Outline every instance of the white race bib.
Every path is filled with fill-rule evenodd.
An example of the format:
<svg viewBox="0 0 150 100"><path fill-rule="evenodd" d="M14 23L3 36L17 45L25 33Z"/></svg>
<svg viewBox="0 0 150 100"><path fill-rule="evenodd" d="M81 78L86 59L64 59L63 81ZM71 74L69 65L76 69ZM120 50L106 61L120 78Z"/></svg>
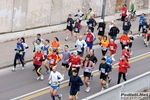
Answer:
<svg viewBox="0 0 150 100"><path fill-rule="evenodd" d="M87 41L90 42L90 38L87 37Z"/></svg>
<svg viewBox="0 0 150 100"><path fill-rule="evenodd" d="M45 55L47 55L47 51L45 49L44 54Z"/></svg>
<svg viewBox="0 0 150 100"><path fill-rule="evenodd" d="M103 47L102 50L105 51L108 49L105 47Z"/></svg>
<svg viewBox="0 0 150 100"><path fill-rule="evenodd" d="M78 28L75 28L75 32L78 32Z"/></svg>
<svg viewBox="0 0 150 100"><path fill-rule="evenodd" d="M70 23L68 23L67 26L70 26Z"/></svg>
<svg viewBox="0 0 150 100"><path fill-rule="evenodd" d="M105 69L103 68L101 68L101 72L104 73L105 73Z"/></svg>
<svg viewBox="0 0 150 100"><path fill-rule="evenodd" d="M101 27L98 29L101 31L103 31L103 28Z"/></svg>
<svg viewBox="0 0 150 100"><path fill-rule="evenodd" d="M112 46L110 46L110 50L114 50L114 47Z"/></svg>
<svg viewBox="0 0 150 100"><path fill-rule="evenodd" d="M50 59L50 64L54 64L54 59Z"/></svg>
<svg viewBox="0 0 150 100"><path fill-rule="evenodd" d="M125 40L122 41L122 42L124 45L127 44Z"/></svg>
<svg viewBox="0 0 150 100"><path fill-rule="evenodd" d="M90 22L89 27L92 27L92 24Z"/></svg>
<svg viewBox="0 0 150 100"><path fill-rule="evenodd" d="M54 86L58 86L58 83L56 82L51 82L51 85Z"/></svg>
<svg viewBox="0 0 150 100"><path fill-rule="evenodd" d="M124 25L127 26L127 22L126 21Z"/></svg>
<svg viewBox="0 0 150 100"><path fill-rule="evenodd" d="M76 70L76 68L72 68L72 72L74 70Z"/></svg>
<svg viewBox="0 0 150 100"><path fill-rule="evenodd" d="M84 71L86 72L90 72L92 71L87 68L89 67L84 67Z"/></svg>

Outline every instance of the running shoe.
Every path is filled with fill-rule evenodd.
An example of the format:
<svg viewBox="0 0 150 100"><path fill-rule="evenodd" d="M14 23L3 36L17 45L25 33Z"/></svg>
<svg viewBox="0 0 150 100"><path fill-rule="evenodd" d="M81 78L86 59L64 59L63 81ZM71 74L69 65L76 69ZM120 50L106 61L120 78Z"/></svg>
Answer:
<svg viewBox="0 0 150 100"><path fill-rule="evenodd" d="M42 74L40 77L41 80L44 80L44 76Z"/></svg>
<svg viewBox="0 0 150 100"><path fill-rule="evenodd" d="M76 96L76 99L78 99L78 91L75 96Z"/></svg>
<svg viewBox="0 0 150 100"><path fill-rule="evenodd" d="M16 70L16 68L13 68L12 71L15 72Z"/></svg>
<svg viewBox="0 0 150 100"><path fill-rule="evenodd" d="M58 99L61 100L62 96L62 94L58 94Z"/></svg>
<svg viewBox="0 0 150 100"><path fill-rule="evenodd" d="M40 77L37 77L37 80L40 80Z"/></svg>

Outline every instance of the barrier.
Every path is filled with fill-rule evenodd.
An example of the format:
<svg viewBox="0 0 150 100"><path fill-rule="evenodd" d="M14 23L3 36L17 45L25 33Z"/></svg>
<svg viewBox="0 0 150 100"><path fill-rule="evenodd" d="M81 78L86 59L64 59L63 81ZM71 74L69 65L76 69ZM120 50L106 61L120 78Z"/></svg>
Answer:
<svg viewBox="0 0 150 100"><path fill-rule="evenodd" d="M150 88L150 71L149 71L145 73L129 80L125 82L119 84L109 88L101 92L95 94L86 98L85 98L81 100L121 100L121 97L120 96L121 92L138 92L143 91Z"/></svg>

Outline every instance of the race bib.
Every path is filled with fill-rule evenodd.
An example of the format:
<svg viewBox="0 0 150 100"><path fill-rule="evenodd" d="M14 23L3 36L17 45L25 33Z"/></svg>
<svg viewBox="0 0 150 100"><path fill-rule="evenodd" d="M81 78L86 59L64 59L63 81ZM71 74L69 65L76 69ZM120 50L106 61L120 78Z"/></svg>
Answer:
<svg viewBox="0 0 150 100"><path fill-rule="evenodd" d="M143 28L146 29L146 25L144 25Z"/></svg>
<svg viewBox="0 0 150 100"><path fill-rule="evenodd" d="M54 64L54 59L50 59L50 64Z"/></svg>
<svg viewBox="0 0 150 100"><path fill-rule="evenodd" d="M122 42L124 45L127 44L125 40L122 41Z"/></svg>
<svg viewBox="0 0 150 100"><path fill-rule="evenodd" d="M47 51L45 49L44 54L45 55L47 55Z"/></svg>
<svg viewBox="0 0 150 100"><path fill-rule="evenodd" d="M78 28L75 28L75 32L78 32Z"/></svg>
<svg viewBox="0 0 150 100"><path fill-rule="evenodd" d="M52 87L53 86L57 86L59 84L56 82L51 82Z"/></svg>
<svg viewBox="0 0 150 100"><path fill-rule="evenodd" d="M70 23L68 23L67 26L70 26Z"/></svg>
<svg viewBox="0 0 150 100"><path fill-rule="evenodd" d="M105 69L103 68L101 68L101 72L104 73L105 73Z"/></svg>
<svg viewBox="0 0 150 100"><path fill-rule="evenodd" d="M89 67L84 67L84 71L86 72L90 72L91 71L87 68Z"/></svg>
<svg viewBox="0 0 150 100"><path fill-rule="evenodd" d="M90 42L90 38L87 37L87 41Z"/></svg>
<svg viewBox="0 0 150 100"><path fill-rule="evenodd" d="M102 50L105 51L107 50L106 47L103 47Z"/></svg>
<svg viewBox="0 0 150 100"><path fill-rule="evenodd" d="M124 25L127 26L127 22L125 22Z"/></svg>
<svg viewBox="0 0 150 100"><path fill-rule="evenodd" d="M110 46L110 50L114 50L114 47L112 46Z"/></svg>
<svg viewBox="0 0 150 100"><path fill-rule="evenodd" d="M98 29L101 31L103 31L103 28L101 27Z"/></svg>
<svg viewBox="0 0 150 100"><path fill-rule="evenodd" d="M124 12L126 11L122 11L122 14L126 13Z"/></svg>
<svg viewBox="0 0 150 100"><path fill-rule="evenodd" d="M90 22L89 27L92 27L92 24Z"/></svg>
<svg viewBox="0 0 150 100"><path fill-rule="evenodd" d="M72 72L74 70L76 70L76 68L72 68Z"/></svg>

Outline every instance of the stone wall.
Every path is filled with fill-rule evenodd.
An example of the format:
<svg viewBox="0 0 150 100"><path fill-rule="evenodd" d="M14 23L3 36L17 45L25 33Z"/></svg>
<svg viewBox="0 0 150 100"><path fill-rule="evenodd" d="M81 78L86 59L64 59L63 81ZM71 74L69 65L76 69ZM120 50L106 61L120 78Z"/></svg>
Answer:
<svg viewBox="0 0 150 100"><path fill-rule="evenodd" d="M8 33L18 31L46 26L54 25L59 24L66 22L66 21L68 14L72 14L73 16L77 13L77 9L80 8L84 13L85 14L87 13L89 8L92 8L93 10L97 15L97 16L101 16L103 0L36 0L36 3L35 0L0 0L0 5L1 3L0 10L0 33ZM150 1L148 0L107 0L106 7L106 15L111 16L115 15L118 12L120 12L120 8L121 10L123 4L127 3L128 7L131 3L134 3L137 7L139 9L146 8L150 9L149 5Z"/></svg>

